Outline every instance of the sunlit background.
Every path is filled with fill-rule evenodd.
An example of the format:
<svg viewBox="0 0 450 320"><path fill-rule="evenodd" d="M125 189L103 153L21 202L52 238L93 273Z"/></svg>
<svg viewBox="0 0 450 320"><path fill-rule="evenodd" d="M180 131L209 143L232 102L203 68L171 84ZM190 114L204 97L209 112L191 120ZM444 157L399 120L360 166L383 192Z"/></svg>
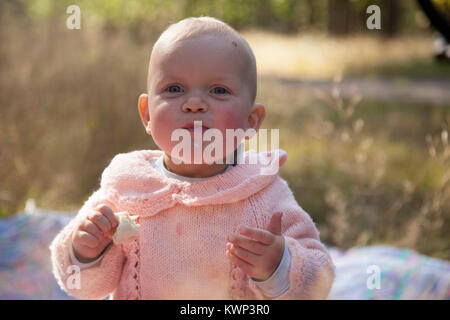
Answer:
<svg viewBox="0 0 450 320"><path fill-rule="evenodd" d="M0 6L0 215L4 218L23 210L27 199L34 199L39 208L76 212L98 186L101 173L115 154L140 149L152 149L156 146L141 124L137 110L137 97L145 91L148 60L153 42L169 24L189 16L210 15L223 20L241 32L251 45L256 56L259 75L257 100L265 105L268 113L262 128L280 128L280 147L288 152L288 160L280 175L288 181L298 202L313 218L325 243L342 249L377 244L405 247L436 258L450 259L450 152L448 141L450 122L450 62L435 59L433 48L437 36L415 1L285 0L182 0L178 1L96 0L29 0L2 0ZM368 4L380 5L382 18L381 30L367 30ZM68 30L66 8L73 3L81 8L81 30ZM449 12L449 1L435 1L444 12Z"/></svg>

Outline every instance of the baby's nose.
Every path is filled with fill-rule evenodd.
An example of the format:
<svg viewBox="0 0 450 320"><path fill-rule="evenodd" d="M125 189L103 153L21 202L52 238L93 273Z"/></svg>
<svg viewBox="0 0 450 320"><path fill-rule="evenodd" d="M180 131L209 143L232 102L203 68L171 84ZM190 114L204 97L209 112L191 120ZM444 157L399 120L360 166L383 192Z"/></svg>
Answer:
<svg viewBox="0 0 450 320"><path fill-rule="evenodd" d="M186 112L206 112L207 110L207 108L205 104L199 99L191 99L185 103L182 108L183 111Z"/></svg>

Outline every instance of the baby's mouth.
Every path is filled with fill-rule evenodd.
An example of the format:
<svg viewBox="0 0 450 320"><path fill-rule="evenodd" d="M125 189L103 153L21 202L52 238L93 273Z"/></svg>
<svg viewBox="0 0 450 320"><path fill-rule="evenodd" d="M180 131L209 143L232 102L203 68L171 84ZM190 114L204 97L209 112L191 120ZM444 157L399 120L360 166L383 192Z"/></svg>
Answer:
<svg viewBox="0 0 450 320"><path fill-rule="evenodd" d="M201 132L204 132L209 129L209 128L203 125L199 126L198 123L195 127L193 122L188 124L182 127L182 129L185 129L191 132L193 132L196 130L194 129L201 130Z"/></svg>
<svg viewBox="0 0 450 320"><path fill-rule="evenodd" d="M204 126L200 126L202 127L197 127L197 130L201 130L201 132L204 132L210 128L208 128ZM187 128L182 128L187 130L194 133L195 129L194 127L189 127Z"/></svg>

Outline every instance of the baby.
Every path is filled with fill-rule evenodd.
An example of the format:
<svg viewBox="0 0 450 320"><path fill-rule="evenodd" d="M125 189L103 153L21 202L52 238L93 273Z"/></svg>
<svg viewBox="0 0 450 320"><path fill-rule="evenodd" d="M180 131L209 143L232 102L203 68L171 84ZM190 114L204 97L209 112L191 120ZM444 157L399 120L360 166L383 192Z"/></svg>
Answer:
<svg viewBox="0 0 450 320"><path fill-rule="evenodd" d="M326 299L334 278L334 266L309 215L299 206L287 184L277 173L263 174L261 163L247 164L252 152L244 152L238 138L232 141L232 152L225 148L216 150L214 162L194 161L192 153L186 151L177 156L173 133L178 130L185 132L197 148L199 143L194 136L199 130L203 134L214 129L226 136L226 129L258 130L265 116L264 106L255 102L257 82L255 58L248 43L230 26L213 17L188 18L170 26L153 46L148 73L147 93L139 96L138 109L143 125L161 150L142 150L116 155L103 173L99 189L90 196L77 215L56 237L50 246L54 273L60 286L71 295L83 299L101 299L110 295L112 299ZM118 224L117 212L125 212L139 222L138 238L121 244L111 241ZM286 151L280 150L257 154L278 168L283 166L287 158ZM203 141L199 144L204 149L209 144Z"/></svg>

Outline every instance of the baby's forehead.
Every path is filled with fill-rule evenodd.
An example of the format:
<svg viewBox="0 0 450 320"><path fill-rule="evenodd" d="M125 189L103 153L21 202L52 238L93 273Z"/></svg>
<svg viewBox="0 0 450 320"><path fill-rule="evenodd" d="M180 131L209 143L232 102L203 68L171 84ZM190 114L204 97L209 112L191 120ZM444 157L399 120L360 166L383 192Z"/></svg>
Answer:
<svg viewBox="0 0 450 320"><path fill-rule="evenodd" d="M217 54L219 50L221 54L227 54L234 55L246 60L251 60L252 53L248 49L243 40L233 35L227 34L223 34L207 33L179 39L175 38L175 39L168 38L168 39L161 38L155 44L152 52L152 56L156 55L157 52L159 56L170 57L174 52L186 49L189 50L189 46L194 42L196 47L201 46L208 50L208 54Z"/></svg>
<svg viewBox="0 0 450 320"><path fill-rule="evenodd" d="M215 72L229 74L234 71L234 77L239 77L244 81L250 71L251 62L242 45L237 38L233 37L211 34L202 35L183 39L172 42L167 41L158 43L154 48L154 52L152 52L150 73L166 74L179 73L183 70L186 72L193 72L189 70L209 70L210 75Z"/></svg>

